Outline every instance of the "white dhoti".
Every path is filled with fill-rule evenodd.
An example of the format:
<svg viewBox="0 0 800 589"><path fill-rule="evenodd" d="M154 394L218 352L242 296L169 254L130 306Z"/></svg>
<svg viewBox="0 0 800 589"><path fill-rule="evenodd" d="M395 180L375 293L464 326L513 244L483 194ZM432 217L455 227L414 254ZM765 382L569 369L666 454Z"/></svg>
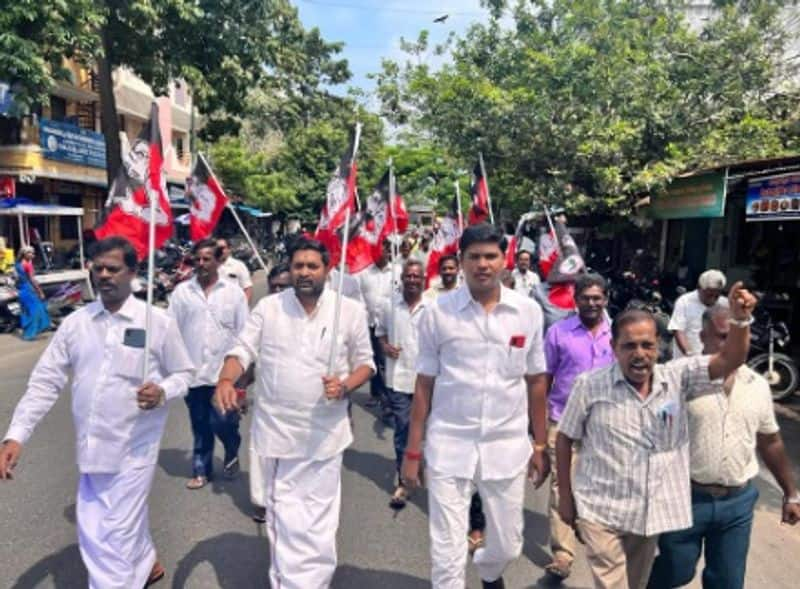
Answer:
<svg viewBox="0 0 800 589"><path fill-rule="evenodd" d="M264 480L266 516L266 528L270 546L270 581L272 589L328 589L337 565L336 538L340 513L342 452L333 457L325 460L260 458Z"/></svg>
<svg viewBox="0 0 800 589"><path fill-rule="evenodd" d="M466 569L468 550L469 507L472 495L476 488L480 494L486 519L485 546L474 553L473 561L482 580L493 581L500 577L507 566L521 554L523 540L523 506L526 475L525 471L510 479L492 480L473 480L443 475L428 469L426 475L429 500L429 525L431 545L432 573L431 577L433 589L464 589L466 581Z"/></svg>
<svg viewBox="0 0 800 589"><path fill-rule="evenodd" d="M147 501L155 470L155 465L129 469L115 474L80 474L76 509L80 551L88 572L90 589L138 589L144 587L156 559L156 553L149 531L148 510Z"/></svg>
<svg viewBox="0 0 800 589"><path fill-rule="evenodd" d="M262 461L251 445L249 451L249 482L251 502L254 506L265 507L266 503L265 492L265 481L262 469Z"/></svg>

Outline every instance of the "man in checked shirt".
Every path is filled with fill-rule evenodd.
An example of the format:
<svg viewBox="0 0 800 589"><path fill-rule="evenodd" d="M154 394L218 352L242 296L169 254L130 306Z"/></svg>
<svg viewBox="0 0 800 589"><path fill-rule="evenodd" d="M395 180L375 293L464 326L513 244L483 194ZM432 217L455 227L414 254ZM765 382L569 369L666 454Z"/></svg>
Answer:
<svg viewBox="0 0 800 589"><path fill-rule="evenodd" d="M689 443L686 406L689 399L708 390L710 381L730 374L746 361L749 345L751 314L756 302L754 296L737 283L730 291L730 332L724 347L717 354L684 358L657 366L658 338L655 320L648 312L636 310L626 311L617 316L612 326L612 345L616 359L612 365L581 375L576 381L560 423L556 446L557 468L560 488L559 511L564 522L573 525L585 545L596 588L641 588L646 587L660 533L689 528L692 524L689 465ZM581 452L574 475L574 486L570 474L573 441L581 440Z"/></svg>

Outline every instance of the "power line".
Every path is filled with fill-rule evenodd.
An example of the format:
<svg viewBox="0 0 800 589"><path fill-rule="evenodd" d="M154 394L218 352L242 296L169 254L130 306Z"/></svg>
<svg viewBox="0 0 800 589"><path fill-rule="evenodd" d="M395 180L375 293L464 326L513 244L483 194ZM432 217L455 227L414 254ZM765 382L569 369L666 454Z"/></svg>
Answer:
<svg viewBox="0 0 800 589"><path fill-rule="evenodd" d="M330 7L349 8L374 12L387 12L413 14L419 14L440 16L446 13L451 17L458 16L485 16L486 13L470 11L458 11L448 12L447 9L435 10L413 9L388 6L359 4L351 2L312 0L301 0L305 3L319 6Z"/></svg>

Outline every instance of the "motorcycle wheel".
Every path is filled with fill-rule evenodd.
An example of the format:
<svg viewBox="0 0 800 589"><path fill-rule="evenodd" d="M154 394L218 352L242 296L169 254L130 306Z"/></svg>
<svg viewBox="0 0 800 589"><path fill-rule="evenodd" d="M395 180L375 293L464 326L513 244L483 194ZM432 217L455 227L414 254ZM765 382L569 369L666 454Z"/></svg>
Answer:
<svg viewBox="0 0 800 589"><path fill-rule="evenodd" d="M800 371L792 358L784 354L773 353L773 370L771 375L769 371L769 353L763 353L754 357L747 362L748 366L767 380L771 389L773 400L778 401L786 399L796 392L800 383Z"/></svg>

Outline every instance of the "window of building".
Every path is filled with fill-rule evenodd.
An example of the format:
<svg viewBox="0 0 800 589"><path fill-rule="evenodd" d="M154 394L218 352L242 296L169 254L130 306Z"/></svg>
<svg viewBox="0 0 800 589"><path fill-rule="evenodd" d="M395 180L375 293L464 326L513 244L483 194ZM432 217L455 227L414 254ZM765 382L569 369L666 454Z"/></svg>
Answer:
<svg viewBox="0 0 800 589"><path fill-rule="evenodd" d="M186 90L184 85L179 82L175 82L174 101L178 106L184 107L186 103Z"/></svg>
<svg viewBox="0 0 800 589"><path fill-rule="evenodd" d="M127 131L126 126L126 120L125 116L120 114L119 117L119 130L123 132Z"/></svg>
<svg viewBox="0 0 800 589"><path fill-rule="evenodd" d="M175 151L178 159L183 161L184 155L184 140L182 136L178 136L176 139Z"/></svg>
<svg viewBox="0 0 800 589"><path fill-rule="evenodd" d="M64 121L67 117L67 101L63 98L56 96L50 96L50 119L57 121Z"/></svg>

